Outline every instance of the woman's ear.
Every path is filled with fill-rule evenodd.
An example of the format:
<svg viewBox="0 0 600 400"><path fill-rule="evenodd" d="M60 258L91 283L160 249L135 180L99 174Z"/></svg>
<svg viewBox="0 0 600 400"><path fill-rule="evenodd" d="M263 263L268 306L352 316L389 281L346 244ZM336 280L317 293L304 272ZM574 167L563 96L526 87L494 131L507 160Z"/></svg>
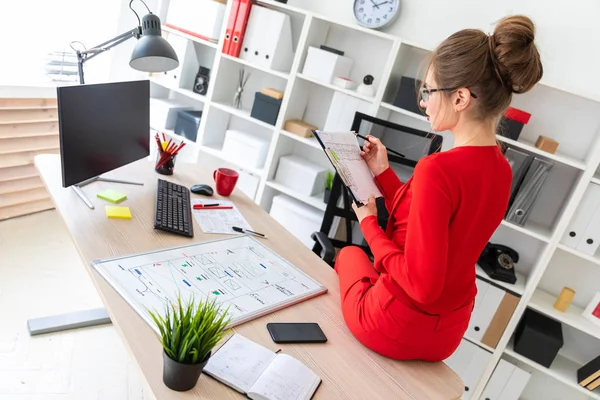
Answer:
<svg viewBox="0 0 600 400"><path fill-rule="evenodd" d="M453 105L456 112L464 111L469 105L471 101L471 95L469 91L465 88L461 88L456 90L454 98L454 103Z"/></svg>

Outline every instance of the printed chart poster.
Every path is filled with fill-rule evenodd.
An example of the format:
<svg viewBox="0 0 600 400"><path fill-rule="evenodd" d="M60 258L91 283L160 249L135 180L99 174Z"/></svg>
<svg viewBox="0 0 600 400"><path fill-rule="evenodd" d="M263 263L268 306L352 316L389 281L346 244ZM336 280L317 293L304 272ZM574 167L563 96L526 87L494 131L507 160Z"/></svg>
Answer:
<svg viewBox="0 0 600 400"><path fill-rule="evenodd" d="M194 298L196 302L215 299L224 309L228 308L232 320L230 327L326 292L326 288L273 252L257 240L248 236L239 236L234 238L202 243L112 259L95 261L92 265L153 328L157 330L148 310L164 316L167 305L176 303L178 294L184 303Z"/></svg>

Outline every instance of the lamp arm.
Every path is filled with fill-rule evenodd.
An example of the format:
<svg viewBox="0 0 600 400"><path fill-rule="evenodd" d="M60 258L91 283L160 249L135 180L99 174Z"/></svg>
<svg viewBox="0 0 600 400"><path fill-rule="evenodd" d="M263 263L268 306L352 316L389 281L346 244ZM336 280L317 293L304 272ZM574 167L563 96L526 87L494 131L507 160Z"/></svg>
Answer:
<svg viewBox="0 0 600 400"><path fill-rule="evenodd" d="M129 31L123 33L114 38L107 41L91 49L82 51L78 50L76 51L78 62L78 70L80 78L80 83L84 85L83 70L83 64L87 61L104 52L109 50L114 47L130 39L135 37L137 40L141 35L141 27L138 26Z"/></svg>

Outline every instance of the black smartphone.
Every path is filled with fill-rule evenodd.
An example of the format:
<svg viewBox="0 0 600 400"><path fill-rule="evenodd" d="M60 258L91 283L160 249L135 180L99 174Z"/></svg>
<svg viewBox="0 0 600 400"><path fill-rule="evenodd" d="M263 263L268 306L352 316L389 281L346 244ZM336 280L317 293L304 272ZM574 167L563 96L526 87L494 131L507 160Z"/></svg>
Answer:
<svg viewBox="0 0 600 400"><path fill-rule="evenodd" d="M267 328L274 342L279 343L323 343L327 341L327 338L317 323L268 323Z"/></svg>

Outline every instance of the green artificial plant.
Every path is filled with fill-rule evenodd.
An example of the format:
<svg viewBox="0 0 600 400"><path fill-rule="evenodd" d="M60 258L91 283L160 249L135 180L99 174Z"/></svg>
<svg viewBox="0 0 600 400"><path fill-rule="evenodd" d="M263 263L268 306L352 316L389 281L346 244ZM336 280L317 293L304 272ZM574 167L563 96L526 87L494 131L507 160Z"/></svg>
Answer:
<svg viewBox="0 0 600 400"><path fill-rule="evenodd" d="M326 178L325 185L325 189L327 190L331 190L333 185L334 174L330 171L328 171Z"/></svg>
<svg viewBox="0 0 600 400"><path fill-rule="evenodd" d="M223 313L214 299L196 303L192 300L183 305L179 295L176 304L171 304L167 307L166 316L151 312L150 313L160 332L160 340L166 354L172 359L183 364L197 364L203 362L217 343L226 335L225 327L231 322L226 309Z"/></svg>

